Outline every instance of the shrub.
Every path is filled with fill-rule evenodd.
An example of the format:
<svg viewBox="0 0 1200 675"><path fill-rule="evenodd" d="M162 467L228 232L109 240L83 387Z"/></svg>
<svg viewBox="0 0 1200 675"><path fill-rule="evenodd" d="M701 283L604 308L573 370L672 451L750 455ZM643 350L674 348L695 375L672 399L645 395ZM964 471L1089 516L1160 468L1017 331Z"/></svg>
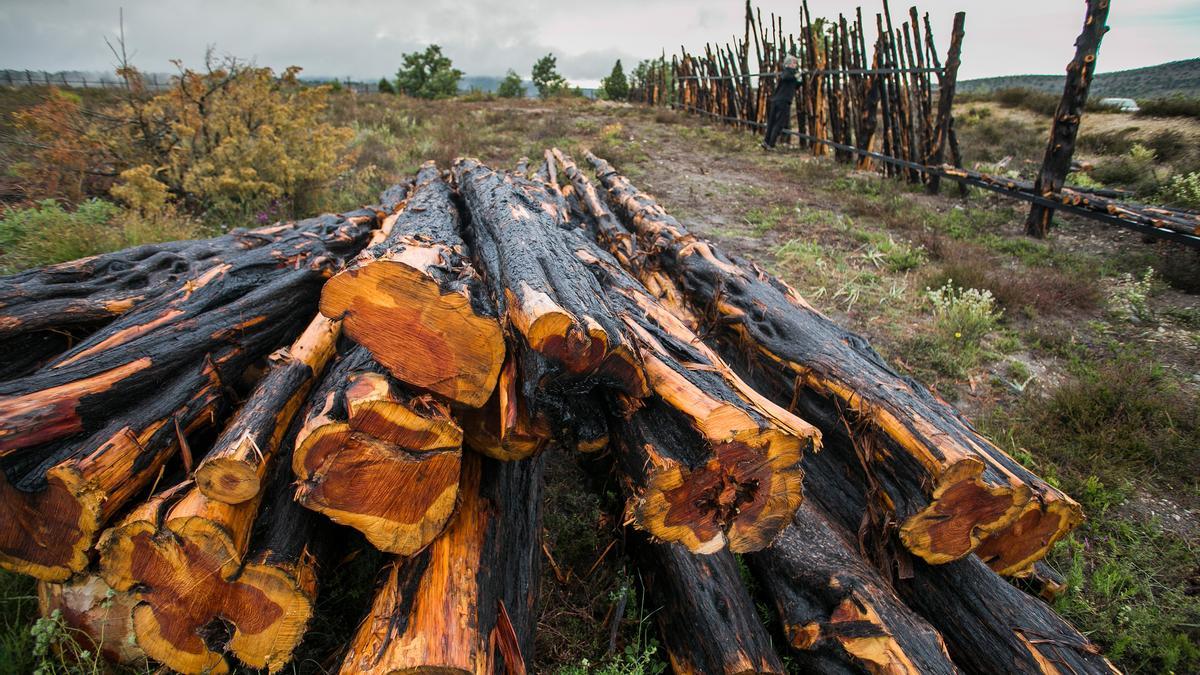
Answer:
<svg viewBox="0 0 1200 675"><path fill-rule="evenodd" d="M1144 141L1145 146L1154 152L1157 159L1162 162L1173 162L1186 154L1194 141L1190 136L1178 130L1172 129L1161 129L1150 136Z"/></svg>
<svg viewBox="0 0 1200 675"><path fill-rule="evenodd" d="M940 373L954 377L963 377L978 364L984 352L983 341L996 327L1002 312L996 308L994 299L988 290L956 287L951 279L943 286L936 289L926 288L926 298L932 307L934 315L934 333L930 337L918 336L910 347L910 354L918 360L924 362Z"/></svg>
<svg viewBox="0 0 1200 675"><path fill-rule="evenodd" d="M1104 184L1094 178L1088 173L1084 171L1069 173L1064 184L1068 187L1089 188L1103 188Z"/></svg>
<svg viewBox="0 0 1200 675"><path fill-rule="evenodd" d="M1037 113L1050 116L1054 115L1062 96L1018 87L997 90L992 94L992 98L1003 105L1009 107L1025 109Z"/></svg>
<svg viewBox="0 0 1200 675"><path fill-rule="evenodd" d="M556 57L551 53L539 59L533 66L531 78L541 98L545 99L557 94L568 88L568 84L564 77L558 73L556 66Z"/></svg>
<svg viewBox="0 0 1200 675"><path fill-rule="evenodd" d="M111 194L129 206L145 214L158 213L164 209L170 197L167 187L157 179L154 168L144 164L137 167L123 171L120 175L121 182L110 190Z"/></svg>
<svg viewBox="0 0 1200 675"><path fill-rule="evenodd" d="M381 78L378 84L378 92L382 94L395 94L396 91L391 82L391 81L386 78Z"/></svg>
<svg viewBox="0 0 1200 675"><path fill-rule="evenodd" d="M1136 116L1143 117L1188 117L1200 120L1200 98L1172 97L1139 101L1139 110Z"/></svg>
<svg viewBox="0 0 1200 675"><path fill-rule="evenodd" d="M1024 120L1004 115L991 115L989 108L981 108L990 114L967 115L960 126L959 119L955 120L966 162L991 164L1006 159L1020 167L1020 161L1031 160L1040 161L1045 149L1046 140L1042 130L1036 129Z"/></svg>
<svg viewBox="0 0 1200 675"><path fill-rule="evenodd" d="M603 97L609 100L620 101L627 100L629 93L629 84L625 74L620 60L618 59L608 77L602 78L601 83L601 88L603 93Z"/></svg>
<svg viewBox="0 0 1200 675"><path fill-rule="evenodd" d="M138 71L128 65L118 70L127 83L125 99L118 104L84 117L69 100L56 96L22 113L19 120L25 133L47 149L36 151L34 165L49 195L57 194L50 186L81 182L81 175L133 171L122 176L122 186L115 195L124 200L165 190L174 202L194 212L213 212L214 218L245 218L273 201L286 203L293 213L312 213L338 175L350 167L349 146L353 130L322 121L328 100L329 87L302 87L296 78L299 68L290 68L278 76L269 68L252 67L230 57L219 62L209 58L203 71L181 69L174 86L158 95L148 91ZM156 189L149 181L157 181L164 187Z"/></svg>
<svg viewBox="0 0 1200 675"><path fill-rule="evenodd" d="M1187 174L1174 176L1169 184L1163 188L1159 198L1165 203L1179 207L1200 209L1200 172L1193 172Z"/></svg>
<svg viewBox="0 0 1200 675"><path fill-rule="evenodd" d="M1133 321L1144 321L1152 318L1152 312L1149 306L1149 298L1152 291L1154 280L1154 271L1151 267L1147 269L1141 279L1136 279L1130 273L1125 273L1117 280L1109 294L1108 301L1109 311L1115 316L1122 319Z"/></svg>
<svg viewBox="0 0 1200 675"><path fill-rule="evenodd" d="M498 96L504 98L523 98L525 94L525 90L520 75L510 68L499 85L497 92Z"/></svg>
<svg viewBox="0 0 1200 675"><path fill-rule="evenodd" d="M38 665L32 672L36 675L54 675L60 673L87 675L105 672L105 663L98 652L84 647L90 640L86 633L72 628L65 622L61 609L54 609L49 616L39 617L30 631L33 638L33 657Z"/></svg>
<svg viewBox="0 0 1200 675"><path fill-rule="evenodd" d="M1078 139L1078 145L1079 149L1101 155L1122 155L1128 153L1132 148L1135 142L1131 137L1134 131L1131 127L1088 134L1081 134Z"/></svg>
<svg viewBox="0 0 1200 675"><path fill-rule="evenodd" d="M422 52L406 53L402 55L403 63L397 73L396 89L405 95L427 99L448 98L457 94L459 81L463 75L462 71L453 68L451 59L443 55L439 45L431 44Z"/></svg>
<svg viewBox="0 0 1200 675"><path fill-rule="evenodd" d="M932 306L938 328L945 335L952 335L953 339L968 342L976 342L987 336L996 326L1002 312L995 307L995 300L990 291L971 288L954 287L953 280L948 280L944 286L936 289L926 289L926 296Z"/></svg>
<svg viewBox="0 0 1200 675"><path fill-rule="evenodd" d="M1022 238L998 242L997 247L1028 261L1029 267L1010 267L979 245L938 236L926 236L921 241L932 257L940 261L940 273L926 281L937 288L951 279L966 287L989 290L999 305L1008 311L1045 316L1068 314L1075 310L1094 309L1102 299L1094 278L1090 273L1070 272L1053 260L1043 260L1045 245Z"/></svg>
<svg viewBox="0 0 1200 675"><path fill-rule="evenodd" d="M1139 143L1135 143L1127 154L1097 165L1092 171L1092 176L1104 184L1130 189L1140 195L1152 195L1161 189L1164 177L1157 163L1157 156L1153 150Z"/></svg>
<svg viewBox="0 0 1200 675"><path fill-rule="evenodd" d="M85 116L78 95L51 87L45 100L38 104L14 113L12 117L16 130L31 142L30 161L20 164L19 171L31 195L39 197L61 197L70 201L79 201L84 195L101 193L107 186L91 171L113 160L112 154L97 136L95 125Z"/></svg>
<svg viewBox="0 0 1200 675"><path fill-rule="evenodd" d="M6 274L34 266L62 262L147 243L194 238L202 234L202 230L192 221L161 214L150 216L123 210L109 202L93 199L84 202L74 211L67 211L55 200L43 200L32 207L8 210L0 221L0 273Z"/></svg>

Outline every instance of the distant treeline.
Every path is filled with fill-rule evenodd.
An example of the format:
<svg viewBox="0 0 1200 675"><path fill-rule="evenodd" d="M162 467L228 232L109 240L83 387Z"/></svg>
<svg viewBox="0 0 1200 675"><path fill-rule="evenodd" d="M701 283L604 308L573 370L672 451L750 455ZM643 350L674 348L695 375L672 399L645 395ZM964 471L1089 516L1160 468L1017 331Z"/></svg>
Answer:
<svg viewBox="0 0 1200 675"><path fill-rule="evenodd" d="M84 71L58 71L54 72L34 70L0 69L0 86L45 86L49 85L70 88L107 88L124 86L122 80L112 72ZM497 76L463 76L457 85L461 93L478 92L495 93L504 78ZM349 78L314 77L299 79L306 84L335 84L340 88L352 89L359 92L373 92L378 90L378 81L360 81ZM167 73L146 73L146 86L151 89L162 89L172 86L174 75ZM529 97L537 94L532 81L522 80L522 86ZM596 90L592 88L580 88L582 95L594 98Z"/></svg>

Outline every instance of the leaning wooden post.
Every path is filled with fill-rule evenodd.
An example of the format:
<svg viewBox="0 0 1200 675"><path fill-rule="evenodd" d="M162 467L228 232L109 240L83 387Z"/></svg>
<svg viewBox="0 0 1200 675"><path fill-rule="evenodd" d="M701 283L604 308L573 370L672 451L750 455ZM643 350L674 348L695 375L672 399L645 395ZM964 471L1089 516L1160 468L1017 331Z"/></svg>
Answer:
<svg viewBox="0 0 1200 675"><path fill-rule="evenodd" d="M959 12L955 14L950 43L944 70L937 73L939 81L939 103L934 144L929 158L926 163L938 168L943 164L945 151L951 131L953 98L955 93L957 73L960 63L961 48L964 35L965 12ZM931 172L928 187L929 194L938 194L940 187L940 175Z"/></svg>
<svg viewBox="0 0 1200 675"><path fill-rule="evenodd" d="M1061 190L1070 167L1078 131L1094 70L1097 53L1102 39L1108 30L1106 23L1110 0L1087 0L1087 10L1083 30L1077 39L1075 56L1068 65L1063 96L1056 111L1043 165L1034 185L1035 193L1047 197L1056 194ZM1026 222L1026 234L1038 238L1046 237L1055 210L1034 203Z"/></svg>

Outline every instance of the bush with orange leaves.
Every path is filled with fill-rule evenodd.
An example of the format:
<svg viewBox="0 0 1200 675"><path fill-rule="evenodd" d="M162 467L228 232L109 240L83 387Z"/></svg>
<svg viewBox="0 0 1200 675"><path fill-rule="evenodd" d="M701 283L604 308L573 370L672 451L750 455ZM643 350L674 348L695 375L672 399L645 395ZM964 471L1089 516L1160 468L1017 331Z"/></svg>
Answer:
<svg viewBox="0 0 1200 675"><path fill-rule="evenodd" d="M324 120L329 88L301 86L294 66L277 75L270 69L251 66L232 58L217 61L209 57L203 71L180 68L169 90L148 92L140 73L128 65L117 70L127 87L120 103L99 110L83 111L76 96L53 90L46 101L15 116L17 127L27 133L33 152L25 173L33 197L55 196L74 201L111 190L113 196L141 211L173 207L222 219L245 220L258 211L306 214L316 209L335 179L350 168L352 130Z"/></svg>

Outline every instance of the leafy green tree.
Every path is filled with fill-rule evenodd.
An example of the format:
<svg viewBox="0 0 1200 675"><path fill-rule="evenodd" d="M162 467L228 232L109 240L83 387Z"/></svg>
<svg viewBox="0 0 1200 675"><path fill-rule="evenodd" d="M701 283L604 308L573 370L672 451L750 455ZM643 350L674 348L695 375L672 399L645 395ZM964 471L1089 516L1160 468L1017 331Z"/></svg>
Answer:
<svg viewBox="0 0 1200 675"><path fill-rule="evenodd" d="M386 78L381 78L378 85L378 89L379 93L391 94L395 94L396 91L391 82Z"/></svg>
<svg viewBox="0 0 1200 675"><path fill-rule="evenodd" d="M533 66L531 78L539 93L540 97L544 99L559 93L567 88L567 82L563 76L556 71L556 57L551 53L538 60Z"/></svg>
<svg viewBox="0 0 1200 675"><path fill-rule="evenodd" d="M500 84L497 90L498 97L506 98L524 98L525 92L520 75L511 69L509 69Z"/></svg>
<svg viewBox="0 0 1200 675"><path fill-rule="evenodd" d="M611 100L627 100L629 93L629 84L623 69L622 62L618 59L608 77L602 78L601 83L604 98Z"/></svg>
<svg viewBox="0 0 1200 675"><path fill-rule="evenodd" d="M451 59L443 55L440 46L433 44L422 51L403 54L403 66L397 71L396 86L398 91L409 96L430 99L451 97L457 93L459 81L464 73L453 67Z"/></svg>

